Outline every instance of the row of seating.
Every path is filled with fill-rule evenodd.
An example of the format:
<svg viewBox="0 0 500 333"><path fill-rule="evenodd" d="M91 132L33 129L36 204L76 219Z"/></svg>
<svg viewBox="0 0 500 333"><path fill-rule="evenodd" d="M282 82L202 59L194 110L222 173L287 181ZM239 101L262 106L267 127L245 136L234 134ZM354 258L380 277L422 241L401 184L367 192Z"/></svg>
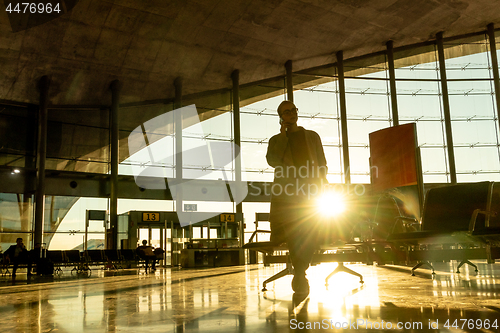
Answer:
<svg viewBox="0 0 500 333"><path fill-rule="evenodd" d="M55 273L62 272L62 267L73 267L72 271L76 271L77 273L88 272L90 271L90 266L96 266L105 265L111 268L117 269L126 266L139 263L141 260L134 249L123 249L119 250L89 250L85 251L73 250L48 250L44 251L44 257L54 264ZM7 263L2 259L2 275L9 274L13 262ZM20 267L24 267L27 265L20 265Z"/></svg>
<svg viewBox="0 0 500 333"><path fill-rule="evenodd" d="M498 188L499 183L489 182L481 182L477 183L468 183L434 188L428 191L425 199L423 213L418 230L406 232L395 232L388 235L385 241L389 244L401 244L407 248L408 259L418 261L411 271L413 276L415 270L423 265L429 266L434 272L431 261L454 260L460 261L456 272L465 264L471 265L477 272L477 267L469 260L474 259L486 259L488 263L492 263L499 258L497 244L500 239L500 224L497 218L500 205L500 200Z"/></svg>
<svg viewBox="0 0 500 333"><path fill-rule="evenodd" d="M350 229L341 233L343 237L332 237L328 243L318 247L319 253L314 257L313 262L339 262L339 270L358 276L359 274L345 268L341 263L348 262L361 262L370 264L376 261L380 264L388 263L408 265L416 262L410 273L427 264L435 274L431 261L459 261L457 272L465 263L477 269L470 259L486 259L489 264L500 258L500 184L492 182L478 182L430 188L425 197L422 218L418 219L413 216L407 216L401 208L401 202L387 195L365 198L358 202L358 206L349 217L350 221L342 227ZM287 248L282 245L269 242L250 242L243 247L265 253L265 263L287 263L287 268L264 282L264 291L269 282L293 272L287 256L280 253ZM371 218L366 217L366 211L372 211ZM349 239L345 239L346 234L350 235Z"/></svg>

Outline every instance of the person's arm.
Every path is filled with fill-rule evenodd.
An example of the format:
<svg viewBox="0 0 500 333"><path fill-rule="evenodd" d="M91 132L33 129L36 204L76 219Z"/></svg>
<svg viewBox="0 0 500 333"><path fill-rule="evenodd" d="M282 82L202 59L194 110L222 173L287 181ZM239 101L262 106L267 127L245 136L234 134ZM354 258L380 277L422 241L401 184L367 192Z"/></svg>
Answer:
<svg viewBox="0 0 500 333"><path fill-rule="evenodd" d="M4 259L5 257L6 262L10 262L10 257L15 255L14 254L13 251L15 251L15 247L14 250L12 246L11 246L5 251L4 255Z"/></svg>
<svg viewBox="0 0 500 333"><path fill-rule="evenodd" d="M3 254L4 258L8 258L10 254L10 248L6 250Z"/></svg>
<svg viewBox="0 0 500 333"><path fill-rule="evenodd" d="M269 165L275 168L278 166L282 166L284 165L283 161L285 153L288 143L288 138L284 132L279 134L272 137L269 142L266 157L267 161Z"/></svg>

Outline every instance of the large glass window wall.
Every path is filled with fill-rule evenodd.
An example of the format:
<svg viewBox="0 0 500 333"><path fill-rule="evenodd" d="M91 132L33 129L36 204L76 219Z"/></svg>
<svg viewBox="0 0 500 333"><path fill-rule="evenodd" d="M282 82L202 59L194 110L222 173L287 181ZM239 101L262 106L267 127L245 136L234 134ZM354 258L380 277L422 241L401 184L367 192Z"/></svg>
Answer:
<svg viewBox="0 0 500 333"><path fill-rule="evenodd" d="M416 123L417 131L417 138L421 156L423 179L424 183L441 183L449 181L449 171L446 144L444 117L442 103L439 66L436 44L428 44L409 49L394 51L395 73L397 92L398 111L400 124L411 123Z"/></svg>
<svg viewBox="0 0 500 333"><path fill-rule="evenodd" d="M463 39L455 39L445 43L446 68L448 81L448 89L456 168L457 172L457 181L464 182L490 180L500 180L500 169L498 131L498 124L496 120L496 113L493 76L489 48L489 42L484 34Z"/></svg>

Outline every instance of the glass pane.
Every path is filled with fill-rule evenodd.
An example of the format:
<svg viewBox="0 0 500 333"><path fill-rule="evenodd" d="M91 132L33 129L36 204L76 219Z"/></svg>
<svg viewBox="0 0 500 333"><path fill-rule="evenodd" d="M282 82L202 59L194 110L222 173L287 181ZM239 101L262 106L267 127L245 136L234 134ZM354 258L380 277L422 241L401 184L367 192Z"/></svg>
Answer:
<svg viewBox="0 0 500 333"><path fill-rule="evenodd" d="M458 82L449 82L448 87L451 119L467 119L488 118L493 120L495 111L494 104L494 96L493 81L462 81Z"/></svg>
<svg viewBox="0 0 500 333"><path fill-rule="evenodd" d="M252 172L257 174L251 180L257 180L259 175L263 175L263 173L273 173L273 168L267 164L266 155L268 146L266 141L266 143L242 143L242 161L245 167L244 170L247 172ZM257 177L257 179L254 178Z"/></svg>
<svg viewBox="0 0 500 333"><path fill-rule="evenodd" d="M28 156L24 153L0 153L0 165L4 166L15 167L28 167L30 166L26 165L34 162L29 162L34 160L34 156L26 157ZM6 150L8 149L3 149Z"/></svg>
<svg viewBox="0 0 500 333"><path fill-rule="evenodd" d="M349 149L350 167L351 179L351 183L362 183L366 184L370 183L370 167L369 162L370 152L368 147L352 147L352 145Z"/></svg>
<svg viewBox="0 0 500 333"><path fill-rule="evenodd" d="M375 121L353 120L348 120L348 138L350 147L356 146L357 147L369 147L369 134L371 133L390 126L389 120L381 121Z"/></svg>
<svg viewBox="0 0 500 333"><path fill-rule="evenodd" d="M327 178L330 183L342 183L343 165L341 159L341 148L337 146L338 147L332 147L328 146L324 148L325 156L327 160L327 164L328 170Z"/></svg>
<svg viewBox="0 0 500 333"><path fill-rule="evenodd" d="M444 50L447 78L448 79L481 78L489 78L491 74L489 70L488 47L487 40L484 35L479 35L466 38L456 39L444 42Z"/></svg>
<svg viewBox="0 0 500 333"><path fill-rule="evenodd" d="M357 79L345 79L346 91L346 100L347 114L349 118L355 117L358 118L363 118L367 117L379 119L389 119L390 115L389 111L390 97L388 93L388 81L359 80Z"/></svg>
<svg viewBox="0 0 500 333"><path fill-rule="evenodd" d="M149 175L162 175L162 177L173 177L175 143L173 137L174 133L173 118L171 111L174 106L170 103L166 104L161 104L145 105L121 108L119 113L122 119L120 119L120 137L125 139L120 140L120 159L119 174L128 175L138 175L144 172Z"/></svg>
<svg viewBox="0 0 500 333"><path fill-rule="evenodd" d="M275 97L279 97L282 101L286 99L285 78L283 77L262 81L256 84L252 84L244 85L240 86L240 106L246 106L252 104L256 102L261 101Z"/></svg>
<svg viewBox="0 0 500 333"><path fill-rule="evenodd" d="M255 223L256 219L256 213L270 213L270 203L243 203L243 209L245 228L245 236L244 243L247 243L253 232L256 230L257 224ZM260 233L255 236L254 241L270 241L270 233ZM269 222L259 221L258 224L258 230L270 230L270 226Z"/></svg>
<svg viewBox="0 0 500 333"><path fill-rule="evenodd" d="M419 146L427 148L432 147L444 147L445 138L444 137L444 123L440 121L417 121L417 141ZM401 122L402 124L411 122Z"/></svg>
<svg viewBox="0 0 500 333"><path fill-rule="evenodd" d="M405 120L414 122L420 120L439 120L442 118L441 113L441 101L440 96L436 95L398 95L398 110L401 122Z"/></svg>
<svg viewBox="0 0 500 333"><path fill-rule="evenodd" d="M47 155L46 168L49 169L84 172L99 173L108 173L109 151L109 110L91 109L80 110L78 109L48 109L48 120L47 141L51 143L47 147Z"/></svg>
<svg viewBox="0 0 500 333"><path fill-rule="evenodd" d="M257 142L266 144L273 135L278 134L280 129L279 120L277 112L277 108L283 99L280 98L273 98L268 100L245 106L240 109L240 116L241 138L241 142Z"/></svg>
<svg viewBox="0 0 500 333"><path fill-rule="evenodd" d="M454 146L482 146L487 145L496 146L497 138L497 133L495 123L494 121L452 121L452 131Z"/></svg>
<svg viewBox="0 0 500 333"><path fill-rule="evenodd" d="M182 105L185 106L195 104L201 119L203 120L211 118L222 112L226 112L232 110L231 99L231 89L216 92L212 92L203 94L198 94L191 96L183 97L182 101Z"/></svg>
<svg viewBox="0 0 500 333"><path fill-rule="evenodd" d="M396 79L412 79L416 80L427 79L435 79L439 77L439 73L437 59L437 54L434 43L431 45L421 46L409 49L396 51L394 53L395 73Z"/></svg>
<svg viewBox="0 0 500 333"><path fill-rule="evenodd" d="M424 183L441 182L445 182L449 181L446 175L447 171L447 166L446 153L444 148L421 148L421 154L423 177Z"/></svg>
<svg viewBox="0 0 500 333"><path fill-rule="evenodd" d="M162 247L162 245L160 241L160 228L151 228L151 241L150 245L154 247L154 248L158 248Z"/></svg>
<svg viewBox="0 0 500 333"><path fill-rule="evenodd" d="M294 101L297 106L300 105L299 111L301 115L307 115L310 117L314 117L330 119L338 118L338 108L337 106L338 100L337 81L333 81L301 89L294 92Z"/></svg>
<svg viewBox="0 0 500 333"><path fill-rule="evenodd" d="M479 174L486 173L495 173L500 169L499 152L497 147L457 147L454 149L457 173Z"/></svg>
<svg viewBox="0 0 500 333"><path fill-rule="evenodd" d="M118 249L123 249L127 248L128 244L128 238L129 238L128 234L129 232L128 215L118 215ZM122 242L122 240L125 240L125 243Z"/></svg>
<svg viewBox="0 0 500 333"><path fill-rule="evenodd" d="M275 96L264 100L246 105L240 108L241 143L242 168L243 172L242 179L249 181L272 181L273 177L274 169L267 164L266 156L269 139L273 136L279 133L280 129L279 119L277 109L280 103L284 100L283 87L284 81L278 80L255 86L251 86L245 87L245 94L250 94L252 90L259 91L263 89L268 89L275 92L270 94ZM303 110L298 103L299 113L300 117ZM280 86L280 90L275 90Z"/></svg>
<svg viewBox="0 0 500 333"><path fill-rule="evenodd" d="M149 229L147 228L139 228L138 231L139 229L138 241L137 246L142 245L142 241L145 240L147 240L149 245Z"/></svg>
<svg viewBox="0 0 500 333"><path fill-rule="evenodd" d="M367 77L374 73L382 73L382 76L379 74L374 75L380 77L385 77L386 71L388 67L386 63L386 59L385 54L379 54L377 55L372 55L368 57L364 57L356 59L348 59L344 61L344 73L346 77L354 77L363 76Z"/></svg>
<svg viewBox="0 0 500 333"><path fill-rule="evenodd" d="M34 168L35 159L34 158L35 154L37 127L37 117L35 111L30 109L21 107L15 107L7 105L0 105L1 112L0 115L0 165L16 167L25 167Z"/></svg>
<svg viewBox="0 0 500 333"><path fill-rule="evenodd" d="M227 112L211 118L183 129L183 178L192 179L200 178L207 179L222 179L233 180L234 176L231 170L234 168L234 157L231 150L217 153L211 148L216 146L221 142L226 142L230 147L232 138L232 112ZM225 169L225 176L220 170Z"/></svg>
<svg viewBox="0 0 500 333"><path fill-rule="evenodd" d="M32 242L33 206L31 196L26 196L22 194L6 193L0 193L0 247L3 251L7 250L9 246L15 244L18 237L22 237L24 243L29 250L33 247Z"/></svg>
<svg viewBox="0 0 500 333"><path fill-rule="evenodd" d="M44 225L43 229L44 233L43 241L47 247L51 243L51 239L58 230L61 223L65 217L78 200L78 197L51 196L46 196L45 199ZM101 232L102 230L102 221L101 223Z"/></svg>
<svg viewBox="0 0 500 333"><path fill-rule="evenodd" d="M47 247L51 250L63 250L78 249L83 250L84 246L86 210L108 210L108 199L102 198L86 198L64 197L55 197L54 203L61 201L61 205L66 202L66 207L70 207L61 219L50 242L47 242ZM103 221L89 221L88 249L104 248L104 228ZM59 214L65 213L63 209ZM69 206L70 202L73 205ZM47 203L46 208L47 211Z"/></svg>

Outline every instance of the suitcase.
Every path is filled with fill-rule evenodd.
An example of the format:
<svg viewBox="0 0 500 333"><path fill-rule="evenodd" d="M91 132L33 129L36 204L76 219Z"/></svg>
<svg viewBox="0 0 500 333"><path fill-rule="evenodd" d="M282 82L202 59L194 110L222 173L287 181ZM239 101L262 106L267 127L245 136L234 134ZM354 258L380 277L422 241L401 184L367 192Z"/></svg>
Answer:
<svg viewBox="0 0 500 333"><path fill-rule="evenodd" d="M51 261L46 258L40 258L36 265L37 276L38 275L43 275L50 276L54 274L54 265Z"/></svg>

